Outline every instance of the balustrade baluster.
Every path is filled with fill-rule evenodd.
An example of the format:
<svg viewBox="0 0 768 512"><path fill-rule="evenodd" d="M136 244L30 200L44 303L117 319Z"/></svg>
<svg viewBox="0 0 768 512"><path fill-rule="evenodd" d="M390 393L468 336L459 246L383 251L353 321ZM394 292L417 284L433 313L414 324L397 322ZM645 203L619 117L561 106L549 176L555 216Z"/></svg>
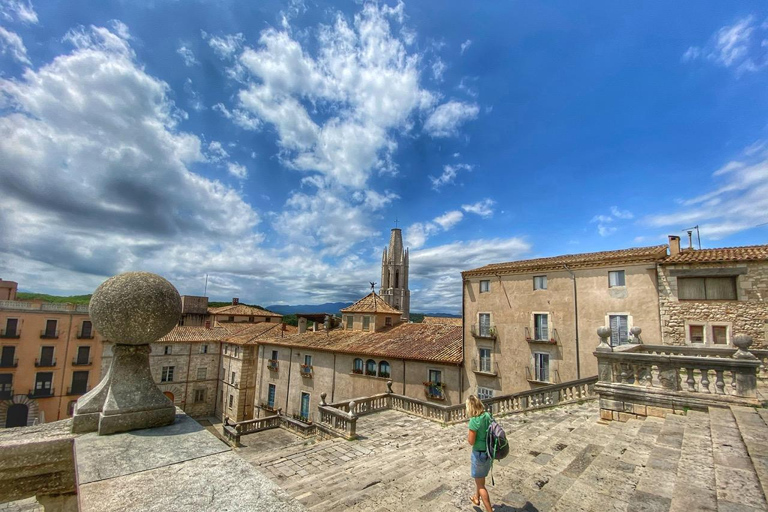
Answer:
<svg viewBox="0 0 768 512"><path fill-rule="evenodd" d="M716 377L716 394L725 395L724 387L725 388L723 377L724 370L720 369L715 369Z"/></svg>
<svg viewBox="0 0 768 512"><path fill-rule="evenodd" d="M694 374L694 369L695 368L690 367L686 368L687 376L687 380L686 380L688 387L688 391L692 392L696 392Z"/></svg>
<svg viewBox="0 0 768 512"><path fill-rule="evenodd" d="M701 392L709 394L710 392L711 394L709 387L710 382L708 376L709 370L705 368L700 370L701 372L701 382L700 380L701 388Z"/></svg>

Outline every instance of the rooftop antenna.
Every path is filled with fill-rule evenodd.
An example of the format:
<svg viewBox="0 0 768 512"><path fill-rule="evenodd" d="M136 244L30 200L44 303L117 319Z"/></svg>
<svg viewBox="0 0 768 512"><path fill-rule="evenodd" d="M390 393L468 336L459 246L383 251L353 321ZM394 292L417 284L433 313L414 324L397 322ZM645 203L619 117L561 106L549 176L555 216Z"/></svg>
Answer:
<svg viewBox="0 0 768 512"><path fill-rule="evenodd" d="M208 278L208 274L206 273L205 277L205 281L204 292L203 296L207 296L207 288Z"/></svg>
<svg viewBox="0 0 768 512"><path fill-rule="evenodd" d="M374 282L369 282L371 286L372 293L374 294L374 312L377 312L376 305L375 287L376 283Z"/></svg>
<svg viewBox="0 0 768 512"><path fill-rule="evenodd" d="M692 248L692 231L696 229L697 237L698 249L701 250L701 244L699 226L697 225L690 228L687 228L682 231L687 231L687 232L689 236L689 247Z"/></svg>

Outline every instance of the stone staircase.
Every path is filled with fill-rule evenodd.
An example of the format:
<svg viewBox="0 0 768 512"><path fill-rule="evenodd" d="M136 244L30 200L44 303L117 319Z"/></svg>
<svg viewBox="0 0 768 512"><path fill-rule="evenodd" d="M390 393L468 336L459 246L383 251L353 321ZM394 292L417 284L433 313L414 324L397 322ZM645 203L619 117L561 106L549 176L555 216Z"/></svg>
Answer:
<svg viewBox="0 0 768 512"><path fill-rule="evenodd" d="M625 423L599 423L596 403L589 403L506 417L500 420L511 441L510 457L493 466L495 486L487 485L496 511L692 511L768 511L768 410L736 407L662 418L633 419ZM466 423L448 427L392 410L361 417L357 426L362 439L351 442L337 439L308 444L303 439L265 452L243 448L238 452L311 510L337 510L376 511L472 509L468 499L475 487L469 475L470 446L466 443ZM253 436L269 436L269 430Z"/></svg>

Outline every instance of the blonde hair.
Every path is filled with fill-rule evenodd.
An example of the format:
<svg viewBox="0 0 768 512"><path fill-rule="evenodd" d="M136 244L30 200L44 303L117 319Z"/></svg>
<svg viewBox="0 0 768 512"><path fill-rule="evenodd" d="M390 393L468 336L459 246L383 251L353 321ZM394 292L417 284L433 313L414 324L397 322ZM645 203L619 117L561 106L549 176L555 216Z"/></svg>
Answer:
<svg viewBox="0 0 768 512"><path fill-rule="evenodd" d="M465 403L466 412L469 417L475 417L480 415L485 412L485 407L480 399L473 395L469 395Z"/></svg>

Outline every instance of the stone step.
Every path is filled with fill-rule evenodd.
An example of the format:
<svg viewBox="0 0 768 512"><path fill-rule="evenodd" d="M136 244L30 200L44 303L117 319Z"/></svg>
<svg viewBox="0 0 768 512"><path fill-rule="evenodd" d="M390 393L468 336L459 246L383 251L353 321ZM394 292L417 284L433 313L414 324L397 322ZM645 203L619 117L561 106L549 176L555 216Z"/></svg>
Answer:
<svg viewBox="0 0 768 512"><path fill-rule="evenodd" d="M768 509L764 494L738 427L734 415L730 409L709 407L712 440L715 478L718 509L759 510L764 511Z"/></svg>
<svg viewBox="0 0 768 512"><path fill-rule="evenodd" d="M732 406L731 411L736 421L742 438L763 491L764 497L768 496L768 425L765 419L766 415L760 415L756 409L747 407L740 407Z"/></svg>
<svg viewBox="0 0 768 512"><path fill-rule="evenodd" d="M711 432L709 414L695 411L689 411L686 417L687 421L685 425L680 457L673 491L670 512L686 512L691 510L712 511L717 511L717 500Z"/></svg>

